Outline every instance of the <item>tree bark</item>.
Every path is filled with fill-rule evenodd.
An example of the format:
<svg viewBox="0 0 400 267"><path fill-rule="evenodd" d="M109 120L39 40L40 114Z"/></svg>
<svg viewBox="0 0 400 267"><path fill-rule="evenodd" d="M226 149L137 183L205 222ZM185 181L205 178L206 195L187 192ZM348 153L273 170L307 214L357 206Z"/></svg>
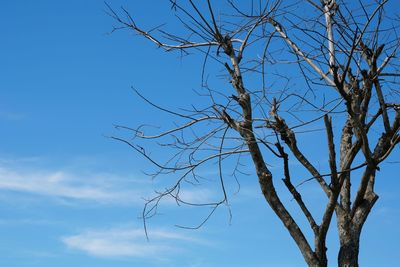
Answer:
<svg viewBox="0 0 400 267"><path fill-rule="evenodd" d="M340 243L340 247L338 257L338 267L358 267L359 243L361 231L362 224L356 224L351 220L349 218L349 213L342 211L337 212L338 224L338 228Z"/></svg>
<svg viewBox="0 0 400 267"><path fill-rule="evenodd" d="M338 266L341 267L358 267L359 242L358 240L349 240L351 241L341 244L338 257Z"/></svg>

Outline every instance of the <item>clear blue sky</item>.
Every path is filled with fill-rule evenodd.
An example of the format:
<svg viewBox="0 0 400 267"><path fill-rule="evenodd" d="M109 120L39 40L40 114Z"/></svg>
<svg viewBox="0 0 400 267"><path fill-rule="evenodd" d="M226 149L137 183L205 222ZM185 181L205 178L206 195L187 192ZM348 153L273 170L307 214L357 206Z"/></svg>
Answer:
<svg viewBox="0 0 400 267"><path fill-rule="evenodd" d="M231 198L232 221L226 208L221 208L204 227L196 231L179 229L173 226L180 223L196 224L204 213L195 209L179 209L171 202L164 203L159 216L149 222L150 242L146 241L139 217L144 203L141 198L151 196L159 181L152 181L141 171L151 169L147 162L127 147L106 137L117 133L112 124L134 125L154 120L157 113L134 95L130 87L138 88L148 97L165 106L187 106L193 98L193 90L201 84L197 58L181 58L179 54L165 53L127 31L109 34L115 22L105 14L105 4L99 0L38 1L14 0L1 2L0 15L0 74L0 265L10 267L59 267L82 266L88 267L163 266L185 267L246 266L250 267L265 266L279 267L306 266L292 239L263 200L254 175L242 182L242 190ZM380 198L365 227L361 246L360 265L364 267L381 266L395 266L398 262L398 241L400 237L400 206L398 164L383 165L379 176L377 188ZM126 1L112 0L113 7L126 6L143 25L156 26L164 21L165 14L170 11L167 1ZM204 188L197 193L189 192L187 197L207 199L213 197L213 188ZM336 240L332 235L329 247L330 260L335 262ZM320 203L320 196L313 193L314 187L307 187L312 203ZM163 120L168 117L158 116L157 120ZM216 175L211 171L207 175Z"/></svg>

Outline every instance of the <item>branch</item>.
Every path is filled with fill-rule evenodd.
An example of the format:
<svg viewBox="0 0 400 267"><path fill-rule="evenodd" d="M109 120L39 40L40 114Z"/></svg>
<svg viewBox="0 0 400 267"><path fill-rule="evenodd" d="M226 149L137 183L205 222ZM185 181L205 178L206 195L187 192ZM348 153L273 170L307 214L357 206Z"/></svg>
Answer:
<svg viewBox="0 0 400 267"><path fill-rule="evenodd" d="M386 108L386 103L384 99L384 97L382 93L382 89L380 83L378 79L375 79L374 82L375 87L377 95L378 100L380 105L380 109L382 112L382 117L384 125L385 131L389 134L391 130L390 123Z"/></svg>
<svg viewBox="0 0 400 267"><path fill-rule="evenodd" d="M284 119L283 119L277 114L276 105L276 101L275 101L271 110L270 114L274 116L275 122L268 125L275 130L281 137L281 138L291 150L293 154L297 159L313 176L317 180L328 197L331 193L331 190L315 167L314 167L298 148L296 138L294 132L289 128Z"/></svg>
<svg viewBox="0 0 400 267"><path fill-rule="evenodd" d="M340 165L341 171L345 170L346 166L350 166L353 159L358 151L353 149L352 143L352 139L354 134L353 131L353 127L351 121L351 117L350 119L349 114L347 120L342 130L341 140L340 147ZM341 198L340 203L342 208L346 211L350 211L350 186L351 188L350 179L350 171L346 171L342 175L344 181L342 186L340 188L340 192ZM352 154L353 156L348 157Z"/></svg>
<svg viewBox="0 0 400 267"><path fill-rule="evenodd" d="M108 14L125 28L130 29L147 39L158 46L163 48L168 51L173 50L179 50L211 46L220 46L218 41L194 42L193 42L187 40L183 42L184 38L175 38L181 41L176 44L172 44L164 43L161 41L148 31L143 30L142 28L138 27L129 13L126 9L122 8L123 12L128 17L128 21L123 19L112 9L110 5L106 3L107 9L108 7L109 12Z"/></svg>
<svg viewBox="0 0 400 267"><path fill-rule="evenodd" d="M137 152L142 155L154 165L159 168L165 170L180 171L184 170L188 170L188 169L192 171L195 168L212 159L217 158L221 156L231 155L234 154L247 153L250 151L248 150L238 150L228 151L211 155L200 160L197 163L193 164L184 165L181 167L170 167L164 166L157 162L147 154L146 153L141 147L138 147L134 145L130 142L124 139L117 137L111 136L110 138L124 143L131 147L132 148Z"/></svg>
<svg viewBox="0 0 400 267"><path fill-rule="evenodd" d="M220 120L220 118L219 117L215 117L207 116L208 117L204 117L192 120L192 121L186 124L181 125L175 128L173 128L169 130L167 130L155 135L145 135L141 130L128 127L120 125L115 125L114 127L118 129L125 129L130 130L134 132L136 137L144 139L157 139L168 135L185 129L190 127L200 122L211 120Z"/></svg>
<svg viewBox="0 0 400 267"><path fill-rule="evenodd" d="M336 191L338 188L336 188L338 185L337 169L336 164L336 157L334 141L333 136L332 123L331 118L327 117L329 116L325 114L324 119L327 135L328 143L329 157L329 161L330 169L332 174L331 179L331 183L333 187L334 187Z"/></svg>
<svg viewBox="0 0 400 267"><path fill-rule="evenodd" d="M288 36L284 31L281 25L276 21L272 18L270 16L269 21L273 26L274 26L277 31L285 41L293 50L296 54L302 58L331 86L336 87L336 86L335 82L328 77L315 63L304 54L301 50Z"/></svg>
<svg viewBox="0 0 400 267"><path fill-rule="evenodd" d="M284 163L284 174L285 178L283 179L282 179L284 183L293 197L296 201L309 222L310 225L316 236L319 232L319 228L314 219L311 213L303 201L301 195L296 189L293 185L291 181L289 167L289 162L287 153L285 153L284 148L279 144L281 143L276 143L276 146Z"/></svg>
<svg viewBox="0 0 400 267"><path fill-rule="evenodd" d="M330 69L329 70L332 76L333 74L334 76L335 56L335 44L333 35L332 24L332 18L334 15L335 9L337 8L336 1L334 0L324 0L324 12L326 23L326 28L328 41L329 61L329 65Z"/></svg>

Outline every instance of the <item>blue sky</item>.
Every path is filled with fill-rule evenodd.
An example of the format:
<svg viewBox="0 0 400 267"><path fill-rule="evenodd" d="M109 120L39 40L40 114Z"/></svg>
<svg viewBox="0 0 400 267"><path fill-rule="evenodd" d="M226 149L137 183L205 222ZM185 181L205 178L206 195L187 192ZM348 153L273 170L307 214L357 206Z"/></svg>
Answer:
<svg viewBox="0 0 400 267"><path fill-rule="evenodd" d="M12 267L38 266L45 267L83 266L87 267L162 266L200 266L204 267L225 266L270 266L277 267L304 266L303 260L294 243L263 200L255 177L251 176L241 181L241 191L231 197L232 220L226 208L222 207L203 228L194 231L177 228L175 224L196 225L207 211L188 208L177 208L171 200L161 204L161 214L150 221L149 227L150 241L146 241L140 217L145 197L151 196L154 189L163 185L163 181L149 179L143 172L153 167L126 146L106 137L120 133L113 128L114 124L133 126L153 120L164 121L170 118L150 108L133 93L131 85L164 107L185 106L196 100L192 90L200 85L199 65L196 56L181 58L179 54L166 53L126 31L109 34L115 22L106 15L104 2L96 0L40 1L2 1L0 11L1 53L0 74L0 256L0 265ZM385 164L380 172L377 187L380 198L364 228L360 258L360 266L396 266L400 233L400 199L397 189L400 183L396 174L399 164ZM143 25L155 26L167 19L166 12L170 11L167 1L118 1L109 1L113 7L126 6ZM213 199L217 193L213 186L185 192L186 200ZM304 189L311 203L319 203L322 198L312 185L306 185ZM331 231L329 253L333 262L337 252L334 231ZM218 175L216 170L203 170L205 176ZM158 151L158 156L162 157L166 151ZM399 156L398 149L390 160ZM320 155L310 155L317 161Z"/></svg>

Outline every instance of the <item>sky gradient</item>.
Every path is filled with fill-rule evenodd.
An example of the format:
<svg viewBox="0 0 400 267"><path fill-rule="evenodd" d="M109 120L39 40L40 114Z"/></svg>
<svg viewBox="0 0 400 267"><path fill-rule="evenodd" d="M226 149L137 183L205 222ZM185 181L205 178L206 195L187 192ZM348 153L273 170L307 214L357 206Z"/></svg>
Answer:
<svg viewBox="0 0 400 267"><path fill-rule="evenodd" d="M232 219L227 208L221 207L204 227L198 230L179 229L175 225L197 225L208 211L176 206L173 201L165 201L160 208L161 213L149 222L149 242L145 236L140 218L144 202L143 198L151 196L154 189L163 187L164 181L150 179L143 171L153 170L152 166L128 147L108 137L120 133L112 126L116 124L134 126L145 122L169 120L168 116L160 114L135 95L132 86L162 106L173 107L189 106L196 98L193 92L200 84L199 62L195 56L181 58L179 54L166 53L126 30L110 34L115 23L107 14L104 2L96 0L40 1L2 1L0 11L0 30L2 34L0 73L0 236L0 265L12 267L59 267L82 266L88 267L163 266L187 267L245 266L249 267L266 266L280 267L305 266L302 257L289 235L264 201L254 175L241 181L241 190L230 199ZM378 178L377 188L380 198L365 225L361 244L360 267L396 266L400 233L400 206L398 164L384 164ZM164 22L165 14L171 11L167 1L117 1L109 1L113 7L126 6L142 25L156 26ZM211 186L185 193L185 200L214 199L217 193ZM306 185L304 189L311 203L318 203L322 197L312 185ZM334 261L337 253L335 233L331 231L328 245L330 260ZM202 170L205 177L217 176L217 170ZM388 161L395 161L399 156L398 148ZM159 150L157 155L161 157L168 151ZM310 133L305 142L313 143ZM317 161L321 156L316 154L310 156Z"/></svg>

